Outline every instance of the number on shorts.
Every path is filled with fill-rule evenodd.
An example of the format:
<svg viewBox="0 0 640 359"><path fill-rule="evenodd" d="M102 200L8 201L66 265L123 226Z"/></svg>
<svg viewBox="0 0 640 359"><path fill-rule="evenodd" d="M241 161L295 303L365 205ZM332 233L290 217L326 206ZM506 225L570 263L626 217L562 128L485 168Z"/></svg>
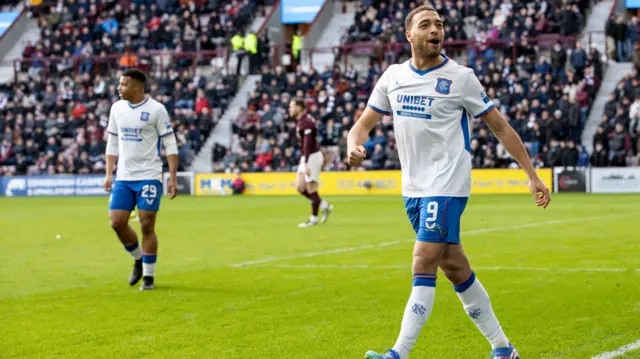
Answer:
<svg viewBox="0 0 640 359"><path fill-rule="evenodd" d="M142 192L141 197L146 198L155 199L157 196L157 187L154 185L144 185L142 188Z"/></svg>
<svg viewBox="0 0 640 359"><path fill-rule="evenodd" d="M435 223L437 219L438 209L438 202L434 201L427 203L427 211L428 215L425 222L426 222L426 227L429 228L433 228L435 227Z"/></svg>

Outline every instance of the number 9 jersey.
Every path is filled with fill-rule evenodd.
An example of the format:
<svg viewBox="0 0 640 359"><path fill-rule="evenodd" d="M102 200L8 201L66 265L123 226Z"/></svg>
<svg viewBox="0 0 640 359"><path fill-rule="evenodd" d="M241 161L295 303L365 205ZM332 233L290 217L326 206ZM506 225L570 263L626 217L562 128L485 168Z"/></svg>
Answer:
<svg viewBox="0 0 640 359"><path fill-rule="evenodd" d="M376 111L393 117L394 129L402 171L402 191L404 196L413 197L447 196L466 197L470 196L472 159L470 142L469 117L480 118L494 108L494 104L487 96L472 69L462 66L442 55L444 59L438 66L422 71L415 69L409 60L402 64L391 65L379 79L368 101L368 106Z"/></svg>
<svg viewBox="0 0 640 359"><path fill-rule="evenodd" d="M368 107L380 113L393 117L394 130L402 172L402 188L407 214L418 236L418 241L459 243L460 219L470 194L472 162L469 125L470 116L479 119L495 107L487 95L472 69L458 64L442 54L443 58L440 64L426 70L417 70L409 60L402 64L391 65L379 79L369 99Z"/></svg>

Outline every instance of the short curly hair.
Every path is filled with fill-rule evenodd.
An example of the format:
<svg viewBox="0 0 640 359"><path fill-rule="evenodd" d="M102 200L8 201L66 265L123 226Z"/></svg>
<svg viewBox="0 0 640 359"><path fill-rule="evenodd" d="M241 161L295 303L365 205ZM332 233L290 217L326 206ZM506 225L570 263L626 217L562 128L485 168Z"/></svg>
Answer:
<svg viewBox="0 0 640 359"><path fill-rule="evenodd" d="M406 31L410 30L412 25L414 16L421 12L426 11L432 11L437 13L437 11L432 5L426 4L417 7L408 14L405 20L405 31Z"/></svg>

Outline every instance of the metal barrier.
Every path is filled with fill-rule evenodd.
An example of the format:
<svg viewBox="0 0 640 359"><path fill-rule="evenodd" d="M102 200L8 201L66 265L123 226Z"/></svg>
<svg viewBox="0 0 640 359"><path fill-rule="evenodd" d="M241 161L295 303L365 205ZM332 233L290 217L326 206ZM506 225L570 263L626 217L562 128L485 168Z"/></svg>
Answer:
<svg viewBox="0 0 640 359"><path fill-rule="evenodd" d="M408 43L397 43L383 44L379 41L350 44L332 47L302 49L298 59L292 58L290 45L272 45L265 64L272 67L287 64L283 59L290 58L290 66L301 62L311 68L317 63L327 61L326 56L333 56L329 63L336 64L346 70L354 63L368 61L393 63L402 56L410 56L410 48ZM176 52L170 50L158 51L149 51L145 58L145 65L139 58L131 64L158 76L165 74L177 64L184 70L194 73L196 68L201 65L208 65L234 73L236 69L229 66L230 57L236 57L227 46L216 50L210 51ZM58 73L58 65L63 64L74 74L87 71L87 62L91 62L89 74L107 74L122 68L126 68L127 61L123 60L124 55L115 55L65 58L59 57L51 57L39 59L22 59L13 61L14 77L17 82L19 72L28 72L32 64L39 63L41 75L47 76ZM576 41L576 36L563 37L556 34L546 34L527 39L528 43L540 49L550 49L559 41L565 49L573 48ZM517 48L510 39L493 39L482 45L494 50L498 54L511 57L515 63L517 55ZM443 48L449 54L458 55L472 50L478 44L474 39L465 41L445 41ZM582 35L588 37L591 45L591 35L600 32L591 32ZM324 56L324 61L318 60Z"/></svg>
<svg viewBox="0 0 640 359"><path fill-rule="evenodd" d="M115 54L103 56L75 56L70 58L60 57L33 58L13 60L11 64L14 70L14 81L18 82L18 76L20 72L36 73L44 77L61 74L75 74L88 73L92 75L108 75L117 70L131 67L135 67L157 76L167 75L171 69L177 68L176 64L180 65L181 72L188 71L192 76L198 66L207 65L228 70L229 49L222 48L218 50L186 52L160 51L150 51L144 54L136 53ZM8 62L0 62L6 66Z"/></svg>

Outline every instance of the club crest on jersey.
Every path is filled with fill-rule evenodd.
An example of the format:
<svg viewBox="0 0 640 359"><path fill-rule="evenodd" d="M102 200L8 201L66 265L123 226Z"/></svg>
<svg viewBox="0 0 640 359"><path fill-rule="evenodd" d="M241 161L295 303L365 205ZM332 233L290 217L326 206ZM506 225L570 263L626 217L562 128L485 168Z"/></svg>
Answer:
<svg viewBox="0 0 640 359"><path fill-rule="evenodd" d="M150 117L150 113L148 112L141 112L140 120L146 122L148 121Z"/></svg>
<svg viewBox="0 0 640 359"><path fill-rule="evenodd" d="M448 95L450 93L450 89L452 82L451 80L444 78L437 78L437 81L435 90L436 92L444 95Z"/></svg>

